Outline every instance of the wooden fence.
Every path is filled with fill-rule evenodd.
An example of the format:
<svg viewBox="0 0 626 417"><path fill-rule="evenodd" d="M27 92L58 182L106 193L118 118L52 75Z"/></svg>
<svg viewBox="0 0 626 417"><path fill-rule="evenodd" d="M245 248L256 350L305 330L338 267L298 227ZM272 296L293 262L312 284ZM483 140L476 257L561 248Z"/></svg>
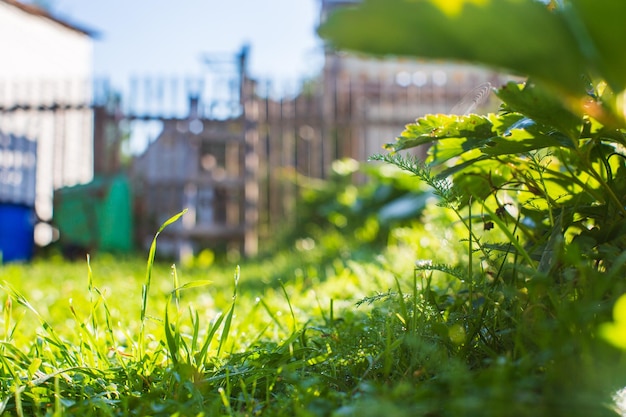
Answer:
<svg viewBox="0 0 626 417"><path fill-rule="evenodd" d="M288 226L294 227L299 201L299 189L306 179L328 179L334 159L350 158L363 162L400 134L405 125L423 114L451 111L467 92L486 82L498 83L498 77L488 73L449 78L445 83L433 77L428 80L413 76L418 82L328 74L302 85L298 94L274 98L271 84L251 80L245 73L245 56L242 51L236 69L217 81L224 88L220 91L211 88L217 79L205 76L169 79L163 77L135 79L127 90L116 90L108 82L100 80L90 87L83 83L56 94L49 87L17 89L0 84L0 131L34 138L37 143L37 188L38 214L48 221L53 189L91 180L93 174L108 175L126 171L130 176L135 196L137 241L146 247L162 221L184 208L191 210L181 223L169 228L163 236L161 248L175 255L208 247L221 246L248 254L257 253L260 242L273 238L277 231ZM23 95L30 90L37 92L37 97ZM7 155L0 162L6 166ZM144 145L137 146L137 137Z"/></svg>
<svg viewBox="0 0 626 417"><path fill-rule="evenodd" d="M307 83L296 96L277 99L270 97L271 86L242 77L240 96L220 107L232 109L230 113L217 117L212 113L217 102L203 94L202 88L187 92L190 105L186 115L168 116L125 109L122 102L115 109L96 107L96 154L112 163L112 169L118 169L117 165L121 126L139 122L150 123L157 121L163 126L161 132L133 162L131 172L137 198L139 240L147 244L161 221L185 207L190 209L187 221L170 228L170 236L165 234L163 247L170 247L172 253L195 252L202 247L224 243L247 254L258 251L258 241L272 238L282 228L295 225L301 181L306 178L323 179L329 178L332 160L350 158L363 162L400 134L406 124L427 113L448 112L476 86L496 79L468 77L453 82L412 85L346 78ZM106 133L106 126L112 123L119 127ZM198 87L202 82L188 82ZM118 135L111 140L111 131Z"/></svg>

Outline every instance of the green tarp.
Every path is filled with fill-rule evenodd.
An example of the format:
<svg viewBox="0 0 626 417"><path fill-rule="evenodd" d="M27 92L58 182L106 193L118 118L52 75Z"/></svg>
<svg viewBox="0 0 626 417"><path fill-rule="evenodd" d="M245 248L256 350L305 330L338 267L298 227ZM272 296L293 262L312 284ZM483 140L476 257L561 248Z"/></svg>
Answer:
<svg viewBox="0 0 626 417"><path fill-rule="evenodd" d="M91 183L63 188L56 191L54 201L54 222L60 233L60 244L65 245L76 246L103 251L126 252L132 250L133 236L133 227L131 193L129 181L124 175L113 177L96 177Z"/></svg>

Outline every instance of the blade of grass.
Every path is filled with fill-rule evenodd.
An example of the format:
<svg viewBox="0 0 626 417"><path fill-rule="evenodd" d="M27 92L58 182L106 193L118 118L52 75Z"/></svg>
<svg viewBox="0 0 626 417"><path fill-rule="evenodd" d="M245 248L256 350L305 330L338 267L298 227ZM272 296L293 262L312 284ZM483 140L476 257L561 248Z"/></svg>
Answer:
<svg viewBox="0 0 626 417"><path fill-rule="evenodd" d="M96 308L98 300L94 300L93 274L90 262L90 256L88 253L86 258L87 262L87 266L88 288L89 300L90 304L91 312L90 310L92 328L96 339L98 332L97 333L98 326L96 312Z"/></svg>
<svg viewBox="0 0 626 417"><path fill-rule="evenodd" d="M394 276L394 280L395 280L398 291L398 300L400 311L401 314L405 322L409 320L410 320L410 318L406 304L404 296L398 276Z"/></svg>
<svg viewBox="0 0 626 417"><path fill-rule="evenodd" d="M196 359L199 364L201 364L205 362L210 345L216 333L224 319L225 315L219 315L217 319L210 327L205 338L203 345L200 351L196 356Z"/></svg>
<svg viewBox="0 0 626 417"><path fill-rule="evenodd" d="M180 296L179 281L176 267L174 264L171 266L173 279L174 289L174 296L177 314L178 316L180 313Z"/></svg>
<svg viewBox="0 0 626 417"><path fill-rule="evenodd" d="M179 281L177 271L175 265L171 265L174 289L168 297L165 308L165 315L164 326L166 341L171 359L174 365L177 365L179 361L180 343L180 296ZM171 303L172 297L174 297L176 318L174 324L170 323L169 312L169 306Z"/></svg>
<svg viewBox="0 0 626 417"><path fill-rule="evenodd" d="M258 301L268 314L273 322L278 326L280 330L284 332L285 330L282 324L271 310L269 307L262 298L259 298L259 301Z"/></svg>
<svg viewBox="0 0 626 417"><path fill-rule="evenodd" d="M179 333L177 325L172 333L172 326L169 319L169 310L168 306L172 300L170 295L166 304L165 312L164 329L166 340L167 346L170 353L170 357L174 365L178 364L178 350L179 345L178 341Z"/></svg>
<svg viewBox="0 0 626 417"><path fill-rule="evenodd" d="M189 306L189 312L192 324L193 329L192 338L190 346L190 350L187 354L187 359L188 363L195 365L193 366L198 366L198 363L195 361L194 354L197 350L197 346L199 335L199 316L198 311L193 309L192 306Z"/></svg>
<svg viewBox="0 0 626 417"><path fill-rule="evenodd" d="M39 313L24 296L12 287L9 283L5 281L3 286L0 286L0 288L4 289L16 302L24 307L34 315L40 323L43 329L47 332L48 336L42 338L58 348L65 360L72 366L79 366L74 356L70 352L67 344L62 341L56 333L54 329Z"/></svg>
<svg viewBox="0 0 626 417"><path fill-rule="evenodd" d="M185 209L171 217L162 224L156 233L151 244L147 261L146 276L145 282L142 287L142 300L140 318L140 327L137 350L138 354L138 359L141 360L144 355L144 349L145 327L148 296L152 277L152 273L156 250L157 239L160 233L168 226L176 221L186 213L188 209Z"/></svg>
<svg viewBox="0 0 626 417"><path fill-rule="evenodd" d="M297 332L297 325L295 316L294 312L289 295L283 282L281 280L280 285L280 286L284 294L290 310L290 312L292 319L293 326L292 330L294 333Z"/></svg>
<svg viewBox="0 0 626 417"><path fill-rule="evenodd" d="M235 272L234 279L235 283L234 287L234 291L232 299L233 300L225 319L224 325L220 339L217 351L217 355L219 355L227 339L229 334L235 307L237 295L237 291L240 274L240 268L241 267L237 266Z"/></svg>
<svg viewBox="0 0 626 417"><path fill-rule="evenodd" d="M4 342L10 342L12 338L14 330L11 330L12 316L12 311L13 311L11 298L8 294L4 307L3 315L4 317Z"/></svg>

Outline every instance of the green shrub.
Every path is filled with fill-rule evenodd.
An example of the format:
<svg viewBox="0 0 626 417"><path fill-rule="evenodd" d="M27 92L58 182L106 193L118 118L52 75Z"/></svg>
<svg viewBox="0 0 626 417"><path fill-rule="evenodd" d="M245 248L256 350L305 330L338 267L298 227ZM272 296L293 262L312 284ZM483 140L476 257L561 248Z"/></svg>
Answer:
<svg viewBox="0 0 626 417"><path fill-rule="evenodd" d="M364 246L381 249L386 244L390 231L395 227L412 223L418 219L428 200L433 195L428 190L416 187L409 175L391 167L378 164L360 163L351 159L334 161L332 168L333 175L327 180L319 180L301 181L302 202L297 213L297 225L289 236L289 240L308 237L317 240L327 240L321 245L328 248L335 246L346 247ZM354 175L357 171L366 178L355 183ZM336 236L337 243L329 242L331 236Z"/></svg>
<svg viewBox="0 0 626 417"><path fill-rule="evenodd" d="M440 404L446 415L491 415L507 415L499 404L517 398L523 406L509 410L514 415L600 415L610 413L601 403L610 403L610 392L626 382L620 354L599 337L598 326L611 318L611 305L626 289L623 278L626 271L626 125L623 108L626 79L626 61L619 47L625 29L618 16L626 16L626 4L609 0L574 0L542 5L534 1L498 0L471 1L399 0L366 0L362 5L338 11L320 31L337 46L369 53L470 60L530 77L523 83L509 83L494 90L503 103L498 112L484 116L427 115L410 124L388 148L391 153L373 156L414 175L440 198L439 207L453 215L458 238L465 243L465 257L440 252L427 259L417 254L415 279L399 281L398 292L407 287L414 295L401 297L397 313L401 319L402 355L416 372L431 367L427 375L438 379L448 392L458 392L457 403ZM453 367L428 362L423 340L430 340L431 349L448 352L436 361L452 361ZM430 145L427 159L423 161L405 155L403 151L421 145ZM603 326L605 334L615 328Z"/></svg>

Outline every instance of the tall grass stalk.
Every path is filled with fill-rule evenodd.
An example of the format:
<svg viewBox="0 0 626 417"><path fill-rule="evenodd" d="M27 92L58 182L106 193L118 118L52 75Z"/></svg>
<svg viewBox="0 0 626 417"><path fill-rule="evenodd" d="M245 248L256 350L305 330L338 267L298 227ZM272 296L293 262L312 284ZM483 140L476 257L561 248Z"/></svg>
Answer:
<svg viewBox="0 0 626 417"><path fill-rule="evenodd" d="M197 351L200 325L198 313L190 307L189 313L192 326L191 345L185 344L181 330L180 322L182 317L182 312L180 307L181 291L188 289L211 285L210 280L201 280L193 281L180 286L176 267L172 264L172 272L174 284L174 288L169 294L165 309L164 324L164 330L166 341L171 360L175 366L179 363L181 351L185 353L187 364L196 367L200 366L204 361L208 350L208 346L213 338L214 332L209 331L207 335L207 340L200 351L199 359L196 359L195 354ZM174 321L170 320L169 305L174 298L175 310L175 314Z"/></svg>
<svg viewBox="0 0 626 417"><path fill-rule="evenodd" d="M171 217L162 224L156 233L151 244L147 262L145 282L142 287L142 298L140 318L140 327L137 345L137 359L141 361L144 356L145 352L144 342L145 334L146 316L148 300L148 296L152 278L152 273L156 251L157 239L159 235L166 227L175 222L187 212L187 208Z"/></svg>
<svg viewBox="0 0 626 417"><path fill-rule="evenodd" d="M291 301L289 295L285 286L283 282L281 280L280 285L287 302L292 320L292 332L295 333L297 332L297 323L295 315Z"/></svg>
<svg viewBox="0 0 626 417"><path fill-rule="evenodd" d="M232 298L232 302L226 316L222 333L220 337L219 344L217 350L217 355L219 355L227 340L230 330L234 313L236 303L238 287L240 276L240 268L241 267L237 266L235 271L234 278L234 290Z"/></svg>
<svg viewBox="0 0 626 417"><path fill-rule="evenodd" d="M468 237L468 264L467 268L468 270L467 274L469 294L469 309L473 314L474 306L474 288L473 265L473 251L472 214L472 198L470 195L468 206L468 226L469 230Z"/></svg>

